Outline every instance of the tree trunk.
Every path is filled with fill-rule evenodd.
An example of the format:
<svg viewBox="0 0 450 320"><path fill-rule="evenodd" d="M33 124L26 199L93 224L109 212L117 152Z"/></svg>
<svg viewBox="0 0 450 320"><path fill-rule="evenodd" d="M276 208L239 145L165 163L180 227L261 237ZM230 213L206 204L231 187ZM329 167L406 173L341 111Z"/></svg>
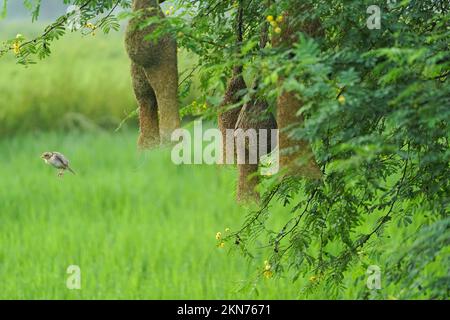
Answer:
<svg viewBox="0 0 450 320"><path fill-rule="evenodd" d="M303 116L297 116L297 112L301 109L303 103L297 93L284 90L277 100L277 120L279 131L280 169L291 175L296 175L313 179L321 179L322 173L317 163L309 142L294 139L289 136L289 128L293 126L301 126L304 121ZM310 7L298 2L291 4L289 11L284 14L282 23L280 23L281 33L273 36L272 43L274 47L280 47L289 48L293 43L297 42L296 32L301 31L311 36L319 36L323 34L319 20L314 20L307 23L300 23L295 19L300 11L311 11ZM284 78L280 78L279 82L280 88L283 84Z"/></svg>
<svg viewBox="0 0 450 320"><path fill-rule="evenodd" d="M153 25L140 29L139 24L154 16L165 18L157 0L133 0L132 7L135 12L142 10L142 14L130 20L126 31L125 42L127 52L132 62L131 74L137 102L140 110L139 114L140 120L140 135L138 141L140 147L147 148L160 143L164 144L170 142L172 132L180 126L177 91L178 91L177 48L175 39L170 35L164 35L155 42L146 40L145 37L153 32L157 26Z"/></svg>
<svg viewBox="0 0 450 320"><path fill-rule="evenodd" d="M222 164L230 163L226 159L232 159L234 164L235 156L235 148L232 149L227 143L226 134L227 130L232 130L234 131L241 107L236 107L232 109L226 110L229 106L237 104L241 101L243 92L247 89L247 87L242 75L242 67L235 67L233 70L233 75L229 82L222 102L220 108L226 111L219 111L218 118L218 125L222 135L223 148L222 155ZM230 150L231 155L227 153L227 149Z"/></svg>
<svg viewBox="0 0 450 320"><path fill-rule="evenodd" d="M277 124L275 118L269 111L269 106L265 99L255 97L244 105L239 115L236 125L236 129L241 129L247 132L253 129L256 133L256 144L250 145L244 142L245 150L238 150L238 162L240 158L245 159L245 163L238 163L239 173L239 179L237 191L237 198L238 202L245 202L251 200L259 201L259 195L255 188L259 182L258 168L260 157L272 151L275 147L271 142L271 135L270 131L277 128ZM268 130L266 135L267 141L262 141L259 130L261 129ZM256 164L249 163L253 151L256 155ZM265 143L265 152L260 148ZM258 148L255 150L250 150L250 148ZM236 147L239 147L239 143L236 143ZM256 81L254 87L258 86ZM238 135L235 139L239 139Z"/></svg>

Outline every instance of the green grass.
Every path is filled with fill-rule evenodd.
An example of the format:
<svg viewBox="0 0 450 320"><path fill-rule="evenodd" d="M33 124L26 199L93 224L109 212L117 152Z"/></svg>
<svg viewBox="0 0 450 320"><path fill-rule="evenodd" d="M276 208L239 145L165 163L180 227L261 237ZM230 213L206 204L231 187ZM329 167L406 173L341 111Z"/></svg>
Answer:
<svg viewBox="0 0 450 320"><path fill-rule="evenodd" d="M253 261L246 260L237 251L216 247L215 233L228 227L235 231L242 224L247 210L237 205L233 194L236 173L234 169L203 165L187 166L176 166L171 163L169 150L156 150L143 154L138 153L135 146L136 132L125 131L117 134L97 133L59 135L55 133L22 135L14 138L0 140L0 281L0 298L7 299L108 299L289 299L306 298L301 289L308 281L308 274L293 285L289 273L281 278L261 279L257 285L257 291L237 291L243 280L251 279L267 257L259 251ZM62 178L58 178L54 169L44 164L38 155L47 150L58 150L70 156L76 175L67 174ZM344 283L347 287L338 298L354 298L365 290L364 263L356 263L348 272ZM405 240L405 234L420 225L418 220L411 228L400 231L393 225L386 230L390 239L385 238L386 254ZM82 289L73 291L66 288L66 268L72 264L81 266ZM287 211L274 208L273 223L280 224L287 219ZM326 287L321 287L308 298L332 298ZM383 265L384 257L367 257L365 263ZM382 292L395 296L401 288L391 286ZM362 227L368 230L372 227L376 217Z"/></svg>
<svg viewBox="0 0 450 320"><path fill-rule="evenodd" d="M238 255L228 255L226 249L216 248L215 233L227 227L237 227L245 212L235 204L233 195L234 175L229 171L210 166L172 166L168 151L155 151L141 156L135 150L135 133L61 136L49 134L16 138L0 142L0 210L2 217L0 228L0 298L46 299L51 298L185 298L209 298L214 299L256 297L233 293L239 282L247 277L247 263ZM74 169L79 173L75 176L68 174L61 179L56 176L56 171L45 165L39 157L41 151L57 149L71 156ZM261 298L295 298L296 288L282 283L262 283ZM66 277L65 270L71 264L80 265L82 273L82 291L70 291L65 286Z"/></svg>

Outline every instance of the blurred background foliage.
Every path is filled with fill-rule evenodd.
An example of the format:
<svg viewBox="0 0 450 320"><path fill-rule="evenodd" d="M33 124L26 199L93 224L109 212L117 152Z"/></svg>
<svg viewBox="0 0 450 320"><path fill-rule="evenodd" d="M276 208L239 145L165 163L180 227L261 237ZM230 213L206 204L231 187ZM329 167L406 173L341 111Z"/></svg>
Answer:
<svg viewBox="0 0 450 320"><path fill-rule="evenodd" d="M52 44L51 50L53 54L36 64L25 66L16 65L14 56L11 52L0 59L0 136L4 136L33 131L71 130L75 129L88 130L115 130L127 116L132 115L123 125L137 129L137 120L133 113L137 107L132 90L129 68L130 63L124 48L123 25L120 30L106 35L100 32L94 35L83 36L78 33L71 33ZM29 39L38 36L51 21L49 20L65 13L66 6L56 1L44 1L40 17L37 23L31 23L30 13L20 1L9 1L8 17L0 22L0 40L15 38L18 33ZM187 73L196 61L196 56L183 50L179 54L180 79ZM181 107L189 107L198 95L195 89L195 84L189 83L189 91L180 92Z"/></svg>

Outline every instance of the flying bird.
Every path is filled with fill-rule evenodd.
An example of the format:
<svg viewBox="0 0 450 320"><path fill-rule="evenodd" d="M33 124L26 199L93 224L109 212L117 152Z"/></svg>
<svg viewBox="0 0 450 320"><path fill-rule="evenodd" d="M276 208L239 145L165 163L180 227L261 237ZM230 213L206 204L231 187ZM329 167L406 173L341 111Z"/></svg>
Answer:
<svg viewBox="0 0 450 320"><path fill-rule="evenodd" d="M41 156L42 159L48 164L58 169L59 169L58 177L59 176L63 176L65 170L69 170L71 173L75 174L75 172L70 168L69 164L69 160L62 154L58 152L44 152Z"/></svg>

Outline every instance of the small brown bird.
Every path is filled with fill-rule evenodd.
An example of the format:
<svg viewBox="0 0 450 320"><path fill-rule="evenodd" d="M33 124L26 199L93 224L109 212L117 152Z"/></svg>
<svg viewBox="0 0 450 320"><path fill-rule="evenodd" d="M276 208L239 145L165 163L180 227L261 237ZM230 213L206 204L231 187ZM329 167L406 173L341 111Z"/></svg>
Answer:
<svg viewBox="0 0 450 320"><path fill-rule="evenodd" d="M65 156L58 152L44 152L41 156L42 159L48 164L60 170L58 174L59 177L63 176L65 170L68 170L74 174L76 173L70 168L68 159Z"/></svg>

